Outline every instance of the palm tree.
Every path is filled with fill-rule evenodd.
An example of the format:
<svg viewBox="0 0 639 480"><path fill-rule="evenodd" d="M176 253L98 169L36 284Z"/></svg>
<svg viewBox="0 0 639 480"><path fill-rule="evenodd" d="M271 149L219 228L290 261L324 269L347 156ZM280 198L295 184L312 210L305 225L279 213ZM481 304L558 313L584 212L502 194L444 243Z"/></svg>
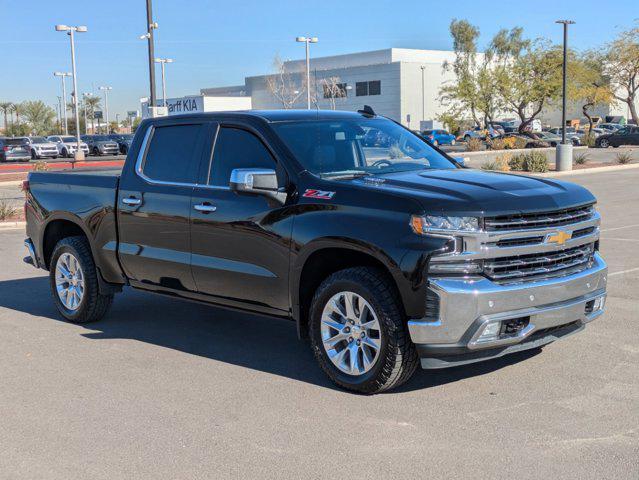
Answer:
<svg viewBox="0 0 639 480"><path fill-rule="evenodd" d="M93 133L95 133L94 116L95 111L100 108L100 97L94 96L86 96L84 100L85 107L87 110L87 114L91 119L91 128Z"/></svg>
<svg viewBox="0 0 639 480"><path fill-rule="evenodd" d="M20 114L22 107L20 103L13 103L11 108L11 112L14 113L16 118L15 123L18 124L20 123Z"/></svg>
<svg viewBox="0 0 639 480"><path fill-rule="evenodd" d="M11 111L12 107L12 103L10 102L0 102L0 111L2 111L4 118L4 129L5 133L8 127L8 119L7 114Z"/></svg>

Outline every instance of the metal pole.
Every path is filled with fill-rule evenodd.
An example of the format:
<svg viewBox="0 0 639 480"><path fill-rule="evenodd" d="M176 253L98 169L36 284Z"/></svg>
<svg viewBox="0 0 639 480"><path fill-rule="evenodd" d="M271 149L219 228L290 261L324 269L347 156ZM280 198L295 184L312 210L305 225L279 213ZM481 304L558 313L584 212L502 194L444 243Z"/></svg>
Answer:
<svg viewBox="0 0 639 480"><path fill-rule="evenodd" d="M153 31L154 29L152 15L152 0L146 0L147 21L148 45L149 80L150 82L150 104L154 109L156 106L155 78L154 59L155 59L154 52L154 36Z"/></svg>
<svg viewBox="0 0 639 480"><path fill-rule="evenodd" d="M165 66L166 62L162 60L161 65L162 86L163 104L165 108L167 104L166 99L166 92L165 71Z"/></svg>
<svg viewBox="0 0 639 480"><path fill-rule="evenodd" d="M421 68L422 80L422 121L425 121L425 87L424 78L425 66L422 65L420 68Z"/></svg>
<svg viewBox="0 0 639 480"><path fill-rule="evenodd" d="M567 69L567 41L568 23L563 21L563 73L562 96L562 144L566 144L566 111L567 105L566 101Z"/></svg>
<svg viewBox="0 0 639 480"><path fill-rule="evenodd" d="M74 29L70 29L68 33L69 33L71 45L72 69L74 93L73 98L75 114L76 134L77 145L74 160L84 160L84 153L81 149L80 128L78 105L77 74L76 76L75 48L74 45ZM72 162L72 169L74 165Z"/></svg>
<svg viewBox="0 0 639 480"><path fill-rule="evenodd" d="M306 52L306 72L307 94L307 109L311 110L311 102L310 79L310 38L307 37L305 42Z"/></svg>
<svg viewBox="0 0 639 480"><path fill-rule="evenodd" d="M64 135L68 135L67 111L66 96L66 89L65 80L66 76L62 75L61 77L63 90L63 99L62 106L63 104L64 131Z"/></svg>
<svg viewBox="0 0 639 480"><path fill-rule="evenodd" d="M106 132L108 135L109 131L109 119L108 100L108 89L106 88L104 90L105 104L105 108L106 128Z"/></svg>
<svg viewBox="0 0 639 480"><path fill-rule="evenodd" d="M86 95L83 94L83 100L84 106L83 111L84 115L85 127L85 134L88 134L87 112L87 106L86 99Z"/></svg>

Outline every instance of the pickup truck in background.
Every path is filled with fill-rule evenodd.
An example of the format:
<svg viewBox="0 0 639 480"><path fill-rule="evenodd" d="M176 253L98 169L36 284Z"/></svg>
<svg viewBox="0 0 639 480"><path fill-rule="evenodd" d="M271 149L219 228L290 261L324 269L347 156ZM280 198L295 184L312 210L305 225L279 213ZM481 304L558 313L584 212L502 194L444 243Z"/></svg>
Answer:
<svg viewBox="0 0 639 480"><path fill-rule="evenodd" d="M308 339L319 365L337 385L357 392L374 393L394 388L409 379L419 364L429 370L477 362L544 345L579 331L604 311L607 268L599 253L599 216L592 193L579 186L555 180L466 169L415 133L367 108L358 112L289 110L210 113L147 119L138 128L121 173L105 171L32 172L25 183L28 257L24 260L48 271L53 299L63 318L78 323L97 321L105 315L114 297L124 286L293 320L302 339ZM383 146L369 144L365 139L390 138Z"/></svg>

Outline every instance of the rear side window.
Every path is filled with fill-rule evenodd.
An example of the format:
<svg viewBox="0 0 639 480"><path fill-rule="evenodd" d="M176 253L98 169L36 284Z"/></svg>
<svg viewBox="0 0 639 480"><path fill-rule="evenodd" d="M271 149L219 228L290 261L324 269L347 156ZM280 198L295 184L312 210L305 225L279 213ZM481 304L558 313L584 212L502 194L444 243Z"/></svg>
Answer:
<svg viewBox="0 0 639 480"><path fill-rule="evenodd" d="M275 169L275 161L268 150L257 136L251 133L241 129L222 127L219 132L216 140L212 166L209 177L209 185L220 186L228 186L232 170L239 168L258 168Z"/></svg>
<svg viewBox="0 0 639 480"><path fill-rule="evenodd" d="M196 183L197 171L199 164L199 158L196 154L198 146L198 139L202 129L202 125L175 125L155 128L145 157L142 169L144 175L152 180L179 183Z"/></svg>

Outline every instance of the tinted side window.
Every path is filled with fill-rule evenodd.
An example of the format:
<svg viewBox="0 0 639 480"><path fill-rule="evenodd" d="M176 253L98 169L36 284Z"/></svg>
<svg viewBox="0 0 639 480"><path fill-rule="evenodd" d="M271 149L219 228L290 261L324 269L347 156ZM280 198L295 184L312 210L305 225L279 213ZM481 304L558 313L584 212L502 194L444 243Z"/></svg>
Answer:
<svg viewBox="0 0 639 480"><path fill-rule="evenodd" d="M257 137L249 132L239 129L222 127L219 132L216 140L212 166L209 178L209 184L217 186L228 186L232 169L239 168L260 168L275 169L275 162L269 151Z"/></svg>
<svg viewBox="0 0 639 480"><path fill-rule="evenodd" d="M202 129L202 125L175 125L173 126L159 127L155 128L145 158L142 170L145 175L153 180L182 183L195 183L199 164L199 156L196 156L199 135Z"/></svg>

